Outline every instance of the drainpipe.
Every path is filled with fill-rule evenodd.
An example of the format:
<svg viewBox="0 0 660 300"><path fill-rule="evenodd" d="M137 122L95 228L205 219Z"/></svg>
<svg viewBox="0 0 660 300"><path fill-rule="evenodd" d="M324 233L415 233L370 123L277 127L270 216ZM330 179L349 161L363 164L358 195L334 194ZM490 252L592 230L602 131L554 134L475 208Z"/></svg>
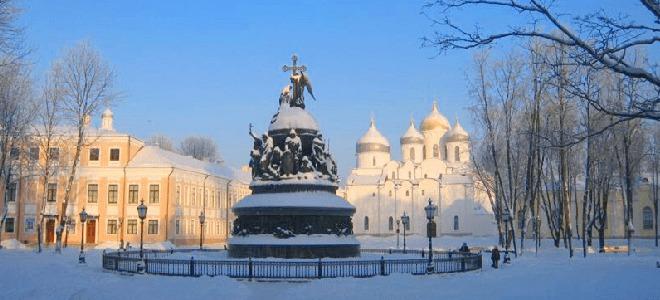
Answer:
<svg viewBox="0 0 660 300"><path fill-rule="evenodd" d="M171 176L176 168L172 167L170 172L167 178L167 187L166 192L167 190L166 204L165 208L166 206L165 214L166 212L165 219L165 240L169 240L168 236L169 220L170 199L171 198L170 185Z"/></svg>

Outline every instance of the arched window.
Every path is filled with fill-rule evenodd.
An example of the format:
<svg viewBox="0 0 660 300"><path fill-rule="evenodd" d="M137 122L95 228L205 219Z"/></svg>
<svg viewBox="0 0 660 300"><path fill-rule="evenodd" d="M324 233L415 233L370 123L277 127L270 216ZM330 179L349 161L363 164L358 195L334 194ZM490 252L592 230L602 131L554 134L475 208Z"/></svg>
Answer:
<svg viewBox="0 0 660 300"><path fill-rule="evenodd" d="M459 146L455 146L454 151L455 161L459 162L460 160L460 150Z"/></svg>
<svg viewBox="0 0 660 300"><path fill-rule="evenodd" d="M394 220L392 216L390 216L389 219L388 223L388 227L389 231L393 231L394 227Z"/></svg>
<svg viewBox="0 0 660 300"><path fill-rule="evenodd" d="M643 229L652 229L653 227L654 222L653 217L653 213L651 208L647 206L643 208Z"/></svg>
<svg viewBox="0 0 660 300"><path fill-rule="evenodd" d="M408 196L410 195L409 190L406 190L405 195Z"/></svg>
<svg viewBox="0 0 660 300"><path fill-rule="evenodd" d="M389 193L389 197L392 197L392 192L390 189Z"/></svg>
<svg viewBox="0 0 660 300"><path fill-rule="evenodd" d="M376 195L375 191L373 194L372 192L372 197L375 197Z"/></svg>
<svg viewBox="0 0 660 300"><path fill-rule="evenodd" d="M456 214L453 219L453 230L459 230L459 218Z"/></svg>
<svg viewBox="0 0 660 300"><path fill-rule="evenodd" d="M425 192L424 190L421 190L421 195L424 196Z"/></svg>
<svg viewBox="0 0 660 300"><path fill-rule="evenodd" d="M447 161L448 159L448 147L446 144L444 147L443 156L443 160Z"/></svg>
<svg viewBox="0 0 660 300"><path fill-rule="evenodd" d="M415 160L415 153L414 148L410 148L409 152L410 160L413 161Z"/></svg>
<svg viewBox="0 0 660 300"><path fill-rule="evenodd" d="M372 166L376 166L376 159L374 156L372 159Z"/></svg>
<svg viewBox="0 0 660 300"><path fill-rule="evenodd" d="M435 158L439 158L439 147L436 143L434 146L433 144L433 157Z"/></svg>
<svg viewBox="0 0 660 300"><path fill-rule="evenodd" d="M426 151L427 151L425 144L423 147L422 156L423 154L423 159L426 159L427 157Z"/></svg>
<svg viewBox="0 0 660 300"><path fill-rule="evenodd" d="M409 170L408 175L408 179L412 179L412 174Z"/></svg>
<svg viewBox="0 0 660 300"><path fill-rule="evenodd" d="M368 216L365 216L364 219L364 230L367 231L369 230L369 220Z"/></svg>
<svg viewBox="0 0 660 300"><path fill-rule="evenodd" d="M392 179L395 179L396 178L395 174L396 175L394 171L392 173Z"/></svg>

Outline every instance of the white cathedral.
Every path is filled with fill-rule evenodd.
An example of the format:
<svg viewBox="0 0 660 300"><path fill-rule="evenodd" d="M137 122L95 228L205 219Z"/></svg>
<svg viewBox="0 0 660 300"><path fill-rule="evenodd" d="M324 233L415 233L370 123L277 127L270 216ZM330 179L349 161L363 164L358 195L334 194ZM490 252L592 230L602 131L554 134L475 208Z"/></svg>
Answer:
<svg viewBox="0 0 660 300"><path fill-rule="evenodd" d="M411 218L405 232L426 235L426 220L424 209L430 199L438 206L436 221L438 235L490 235L496 233L491 206L481 189L476 188L471 170L468 134L457 120L453 127L439 111L435 101L432 110L422 121L419 132L412 119L407 130L400 139L402 161L391 160L390 143L378 130L373 119L368 130L356 143L357 166L346 179L345 198L357 208L353 220L355 234L382 235L395 234L398 225L403 233L403 224L398 222L404 213Z"/></svg>

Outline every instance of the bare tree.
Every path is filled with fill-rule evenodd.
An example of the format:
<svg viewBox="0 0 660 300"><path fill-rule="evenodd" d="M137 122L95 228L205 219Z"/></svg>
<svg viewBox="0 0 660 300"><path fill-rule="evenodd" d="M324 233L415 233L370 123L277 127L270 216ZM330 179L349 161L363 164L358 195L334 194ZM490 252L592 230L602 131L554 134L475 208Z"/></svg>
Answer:
<svg viewBox="0 0 660 300"><path fill-rule="evenodd" d="M201 136L191 136L186 138L180 143L179 150L182 154L194 157L196 159L206 161L215 162L219 157L216 143L210 138Z"/></svg>
<svg viewBox="0 0 660 300"><path fill-rule="evenodd" d="M171 151L175 151L173 143L171 139L165 135L159 134L157 134L152 136L148 139L148 143L154 145L155 145L164 150Z"/></svg>
<svg viewBox="0 0 660 300"><path fill-rule="evenodd" d="M89 118L93 115L103 106L108 106L116 97L113 87L115 76L113 72L95 49L88 42L81 42L65 52L64 56L55 62L52 67L52 78L57 80L57 86L61 88L61 102L64 116L66 121L75 131L75 148L65 188L63 200L59 212L58 228L56 232L56 251L60 251L62 243L62 232L68 220L67 209L72 196L72 189L75 179L80 159L81 152L87 141L86 135L88 127Z"/></svg>
<svg viewBox="0 0 660 300"><path fill-rule="evenodd" d="M470 49L485 46L507 38L535 38L566 47L571 56L567 58L571 63L587 66L596 70L607 69L626 78L637 79L654 87L655 93L648 97L641 97L632 100L634 104L630 110L615 110L607 107L588 97L580 97L581 100L586 100L596 109L621 118L645 118L660 121L660 111L657 107L659 102L660 78L653 68L657 63L643 66L631 64L626 56L643 46L656 45L660 40L658 22L660 7L655 0L640 0L640 7L652 16L645 20L633 20L619 14L608 14L602 10L584 15L559 14L553 11L552 3L539 0L436 0L425 5L423 13L432 20L435 27L439 27L434 36L425 38L423 44L437 49L440 53L453 49ZM470 8L479 8L500 9L515 15L513 23L499 31L485 32L478 26L464 26L452 21L462 11L471 12ZM561 19L573 20L568 22ZM571 81L566 85L573 85Z"/></svg>

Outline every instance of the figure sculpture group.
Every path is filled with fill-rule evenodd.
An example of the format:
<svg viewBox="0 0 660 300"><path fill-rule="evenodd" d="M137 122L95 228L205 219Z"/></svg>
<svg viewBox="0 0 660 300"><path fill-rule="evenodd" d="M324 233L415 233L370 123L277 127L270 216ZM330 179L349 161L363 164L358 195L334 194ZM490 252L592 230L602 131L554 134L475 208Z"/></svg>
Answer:
<svg viewBox="0 0 660 300"><path fill-rule="evenodd" d="M298 178L323 178L328 179L334 182L337 181L337 169L336 164L328 150L321 134L319 133L313 138L311 156L303 155L303 144L295 129L291 129L282 146L275 145L272 137L265 133L260 137L255 136L252 131L252 125L250 125L249 133L253 140L253 147L250 154L251 157L250 164L253 179L258 180L274 180Z"/></svg>

